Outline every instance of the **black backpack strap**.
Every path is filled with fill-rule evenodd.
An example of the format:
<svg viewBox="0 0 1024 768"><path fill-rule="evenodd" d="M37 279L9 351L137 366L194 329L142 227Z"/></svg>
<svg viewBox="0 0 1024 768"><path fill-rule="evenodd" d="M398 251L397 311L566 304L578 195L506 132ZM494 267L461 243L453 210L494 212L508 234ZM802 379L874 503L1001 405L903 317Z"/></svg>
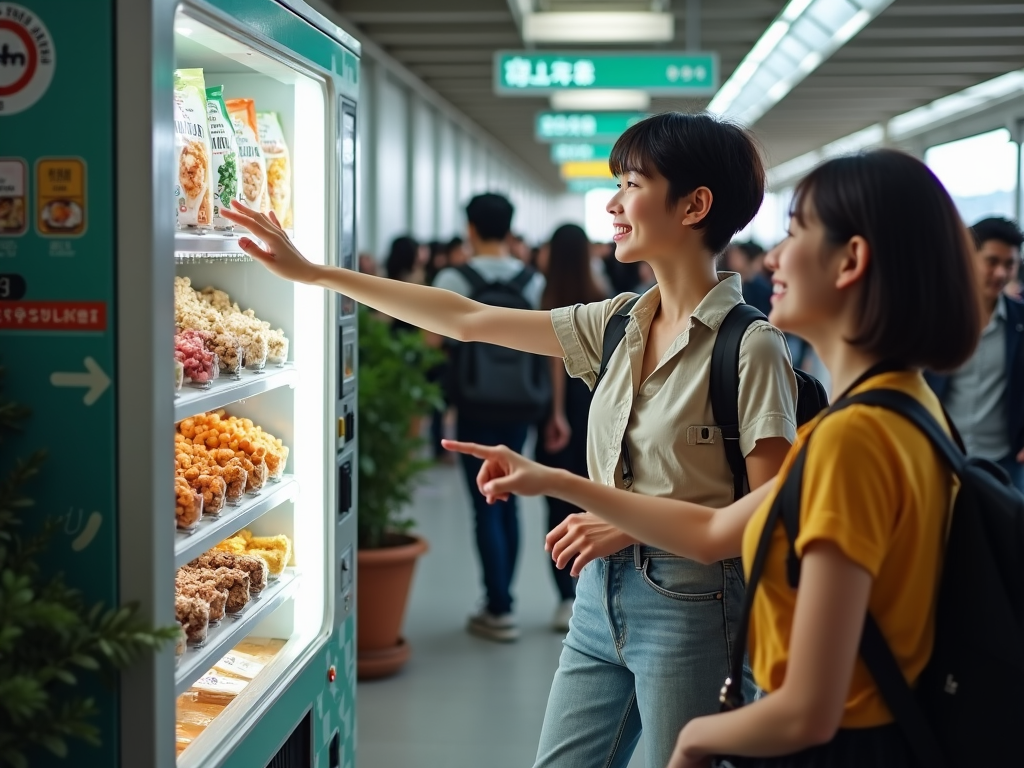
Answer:
<svg viewBox="0 0 1024 768"><path fill-rule="evenodd" d="M470 284L471 296L477 294L490 284L485 280L482 275L474 269L468 264L463 264L454 267L466 280Z"/></svg>
<svg viewBox="0 0 1024 768"><path fill-rule="evenodd" d="M519 293L523 292L527 286L533 279L536 273L534 269L527 265L525 265L515 278L507 283L512 288Z"/></svg>
<svg viewBox="0 0 1024 768"><path fill-rule="evenodd" d="M883 698L899 726L921 768L944 768L946 762L938 743L878 624L870 613L866 616L859 651ZM920 429L955 472L960 473L965 468L965 456L923 404L908 394L896 390L876 389L844 398L830 409L830 413L855 405L865 405L886 408L904 417ZM799 581L799 561L795 549L800 527L800 495L806 445L788 475L777 498L782 504L782 518L788 542L787 575L791 587L796 588Z"/></svg>
<svg viewBox="0 0 1024 768"><path fill-rule="evenodd" d="M746 482L746 465L739 442L739 418L738 409L739 387L739 362L741 343L746 330L754 321L767 319L760 311L751 305L740 303L733 307L726 316L719 327L712 353L709 388L713 416L721 432L728 462L733 475L734 499L739 499L745 494Z"/></svg>
<svg viewBox="0 0 1024 768"><path fill-rule="evenodd" d="M629 301L610 318L605 328L602 351L602 358L593 390L595 390L606 373L610 359L615 350L624 338L631 310L639 300L640 295Z"/></svg>

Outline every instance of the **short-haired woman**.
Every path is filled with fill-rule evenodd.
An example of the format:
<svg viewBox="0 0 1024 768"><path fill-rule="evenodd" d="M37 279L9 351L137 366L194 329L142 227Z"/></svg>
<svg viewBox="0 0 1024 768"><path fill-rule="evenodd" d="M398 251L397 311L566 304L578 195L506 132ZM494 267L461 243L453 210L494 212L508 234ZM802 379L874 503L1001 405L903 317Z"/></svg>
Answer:
<svg viewBox="0 0 1024 768"><path fill-rule="evenodd" d="M625 339L615 350L593 399L588 432L588 468L592 479L610 489L630 487L623 511L641 494L723 507L735 499L733 479L711 408L708 383L712 349L722 320L742 299L740 276L715 271L716 256L755 215L764 197L765 173L756 143L744 129L706 115L667 113L645 119L628 129L614 145L609 165L620 186L606 208L613 219L617 260L649 263L658 283L629 308ZM573 575L580 574L572 619L550 694L536 764L540 768L624 768L644 731L647 768L663 768L671 755L679 729L695 717L715 713L745 591L738 550L722 560L697 561L674 555L589 514L573 515L558 545L574 562ZM568 373L595 387L606 324L637 297L627 294L605 301L543 311L522 311L482 305L455 294L310 264L296 251L274 219L240 207L225 214L267 243L267 250L243 238L242 249L278 275L335 290L427 330L463 341L480 341L564 359ZM795 435L796 382L783 335L765 321L756 321L743 336L739 362L739 440L751 489L775 477ZM622 471L625 456L633 457L627 472Z"/></svg>

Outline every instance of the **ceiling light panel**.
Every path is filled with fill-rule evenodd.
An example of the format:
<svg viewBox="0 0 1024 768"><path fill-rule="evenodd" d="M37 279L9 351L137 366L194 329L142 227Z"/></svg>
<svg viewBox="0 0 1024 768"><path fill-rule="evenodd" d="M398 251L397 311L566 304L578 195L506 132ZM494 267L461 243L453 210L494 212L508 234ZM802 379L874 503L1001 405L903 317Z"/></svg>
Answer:
<svg viewBox="0 0 1024 768"><path fill-rule="evenodd" d="M766 30L741 63L711 101L708 111L751 125L755 122L890 4L893 0L790 0L779 16Z"/></svg>
<svg viewBox="0 0 1024 768"><path fill-rule="evenodd" d="M550 103L552 109L560 111L587 110L611 110L644 111L649 109L651 98L647 92L640 90L596 90L572 90L558 91L551 94Z"/></svg>
<svg viewBox="0 0 1024 768"><path fill-rule="evenodd" d="M648 12L545 12L524 14L522 22L522 36L526 43L602 43L671 42L675 37L674 16L670 13Z"/></svg>

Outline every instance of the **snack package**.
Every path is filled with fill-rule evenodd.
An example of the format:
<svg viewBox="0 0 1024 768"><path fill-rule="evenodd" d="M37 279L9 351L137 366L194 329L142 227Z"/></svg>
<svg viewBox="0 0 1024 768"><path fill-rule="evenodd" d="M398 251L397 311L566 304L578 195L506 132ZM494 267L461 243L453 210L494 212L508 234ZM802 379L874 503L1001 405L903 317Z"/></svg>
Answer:
<svg viewBox="0 0 1024 768"><path fill-rule="evenodd" d="M178 529L189 531L196 528L203 515L203 500L201 495L193 490L184 478L176 477L174 482L176 502L176 524Z"/></svg>
<svg viewBox="0 0 1024 768"><path fill-rule="evenodd" d="M223 85L206 87L209 132L213 159L213 206L212 225L218 229L233 229L233 223L222 217L219 212L227 201L238 199L240 183L240 175L238 163L238 148L233 123L223 99Z"/></svg>
<svg viewBox="0 0 1024 768"><path fill-rule="evenodd" d="M175 157L177 161L177 173L174 198L179 228L194 227L210 227L212 223L213 205L213 182L211 178L211 150L203 69L181 69L174 72L174 105Z"/></svg>
<svg viewBox="0 0 1024 768"><path fill-rule="evenodd" d="M267 167L267 185L270 207L283 227L292 228L292 197L290 156L279 115L275 112L258 112L257 117L260 141Z"/></svg>
<svg viewBox="0 0 1024 768"><path fill-rule="evenodd" d="M238 197L246 206L265 213L269 212L269 197L267 191L267 180L266 163L261 146L254 100L245 98L235 98L225 102L234 127L239 159L240 192Z"/></svg>
<svg viewBox="0 0 1024 768"><path fill-rule="evenodd" d="M188 644L199 645L207 640L210 615L209 605L200 599L181 596L176 596L175 603L176 619L186 632Z"/></svg>
<svg viewBox="0 0 1024 768"><path fill-rule="evenodd" d="M250 681L264 668L264 664L254 657L236 650L228 653L214 665L213 672L230 677L235 677Z"/></svg>
<svg viewBox="0 0 1024 768"><path fill-rule="evenodd" d="M247 681L215 674L211 670L192 685L190 691L196 693L196 703L211 704L226 706L247 687Z"/></svg>

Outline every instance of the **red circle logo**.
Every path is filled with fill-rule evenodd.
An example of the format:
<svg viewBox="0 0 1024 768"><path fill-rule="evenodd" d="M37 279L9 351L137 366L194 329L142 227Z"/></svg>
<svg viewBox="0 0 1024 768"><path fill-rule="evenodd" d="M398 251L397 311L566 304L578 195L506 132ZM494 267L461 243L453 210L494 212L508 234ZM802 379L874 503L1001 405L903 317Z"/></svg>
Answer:
<svg viewBox="0 0 1024 768"><path fill-rule="evenodd" d="M35 74L38 64L38 52L33 40L23 26L4 20L0 20L0 30L8 30L18 37L25 47L28 59L25 71L21 77L10 85L0 88L0 97L6 97L17 93L27 86ZM13 54L7 50L5 45L0 51L0 65L8 66L7 58L19 55Z"/></svg>

